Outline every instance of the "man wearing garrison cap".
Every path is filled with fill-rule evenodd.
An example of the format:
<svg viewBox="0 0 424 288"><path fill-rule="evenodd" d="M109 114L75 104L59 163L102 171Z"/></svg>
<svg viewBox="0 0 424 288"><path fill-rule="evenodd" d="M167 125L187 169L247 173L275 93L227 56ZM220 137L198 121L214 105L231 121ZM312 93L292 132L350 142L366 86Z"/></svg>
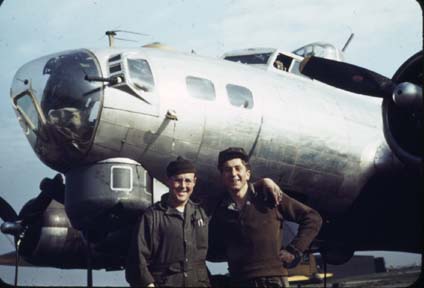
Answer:
<svg viewBox="0 0 424 288"><path fill-rule="evenodd" d="M219 249L226 252L231 280L231 287L287 287L288 283L285 278L287 271L282 264L289 266L298 262L303 251L307 249L312 241L319 231L322 220L319 214L313 209L284 194L277 185L269 179L263 182L250 183L251 175L251 169L249 163L249 157L243 148L231 147L220 152L218 159L218 167L226 192L226 196L217 207L212 218L210 228L210 234L216 236L215 241L210 243L210 250ZM288 220L299 224L298 233L287 247L282 247L280 228L283 220ZM268 190L278 190L283 197L277 206L263 196L269 195ZM258 183L263 183L259 187Z"/></svg>
<svg viewBox="0 0 424 288"><path fill-rule="evenodd" d="M202 208L197 204L191 201L190 197L196 184L196 170L192 163L188 160L179 157L174 161L170 162L166 169L168 180L169 192L163 195L160 201L152 205L141 217L140 223L134 236L127 260L126 277L131 286L140 287L210 287L205 261L208 245L208 218Z"/></svg>

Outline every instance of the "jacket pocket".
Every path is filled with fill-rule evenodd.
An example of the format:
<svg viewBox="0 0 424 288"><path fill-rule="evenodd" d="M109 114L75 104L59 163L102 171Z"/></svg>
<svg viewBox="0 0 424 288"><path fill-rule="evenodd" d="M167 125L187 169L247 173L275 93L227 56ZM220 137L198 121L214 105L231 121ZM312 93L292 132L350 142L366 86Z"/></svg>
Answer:
<svg viewBox="0 0 424 288"><path fill-rule="evenodd" d="M197 286L202 287L211 287L208 274L206 269L197 269L197 276L199 285Z"/></svg>
<svg viewBox="0 0 424 288"><path fill-rule="evenodd" d="M192 220L192 229L194 230L194 234L196 242L196 247L199 249L207 249L208 245L208 226L209 222L207 217L203 217L202 213L198 212L193 215Z"/></svg>
<svg viewBox="0 0 424 288"><path fill-rule="evenodd" d="M202 226L204 227L195 227L196 243L197 248L200 249L207 249L208 247L208 227L206 226Z"/></svg>

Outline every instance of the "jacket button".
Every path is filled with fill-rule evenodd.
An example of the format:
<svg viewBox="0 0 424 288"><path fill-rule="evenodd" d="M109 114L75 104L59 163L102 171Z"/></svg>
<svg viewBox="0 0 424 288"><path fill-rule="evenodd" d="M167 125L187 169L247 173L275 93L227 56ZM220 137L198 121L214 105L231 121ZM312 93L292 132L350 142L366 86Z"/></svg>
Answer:
<svg viewBox="0 0 424 288"><path fill-rule="evenodd" d="M188 262L189 261L187 257L185 260L185 262Z"/></svg>
<svg viewBox="0 0 424 288"><path fill-rule="evenodd" d="M186 272L183 273L183 274L186 279L188 276Z"/></svg>

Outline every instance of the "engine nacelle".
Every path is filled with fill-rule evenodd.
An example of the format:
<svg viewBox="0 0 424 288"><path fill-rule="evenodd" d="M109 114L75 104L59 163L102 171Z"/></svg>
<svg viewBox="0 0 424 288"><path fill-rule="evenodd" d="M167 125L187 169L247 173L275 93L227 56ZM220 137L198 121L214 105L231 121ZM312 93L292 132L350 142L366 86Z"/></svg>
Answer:
<svg viewBox="0 0 424 288"><path fill-rule="evenodd" d="M19 251L26 261L32 264L40 266L46 266L64 268L77 268L82 267L86 264L85 255L85 246L84 241L80 232L72 227L70 224L62 204L52 200L47 209L42 214L33 216L33 223L29 224L24 234ZM66 259L65 263L62 259Z"/></svg>
<svg viewBox="0 0 424 288"><path fill-rule="evenodd" d="M53 267L65 269L86 269L88 264L88 244L82 232L72 227L62 204L52 200L47 209L39 214L33 216L33 222L29 224L25 230L19 249L20 255L29 263L37 266L46 267ZM121 230L110 233L101 241L95 244L91 244L91 267L94 269L103 269L114 270L121 269L124 264L129 240L132 233L132 224L128 222L128 225L124 225Z"/></svg>
<svg viewBox="0 0 424 288"><path fill-rule="evenodd" d="M423 107L419 103L423 100L413 94L413 88L411 89L406 85L401 84L395 91L396 95L391 98L385 98L383 101L383 116L384 134L387 142L390 148L403 163L415 167L420 167L423 157ZM423 82L423 51L420 51L407 60L396 72L392 78L395 83L409 82L418 85L415 89L421 91L421 86ZM400 94L402 89L405 94Z"/></svg>

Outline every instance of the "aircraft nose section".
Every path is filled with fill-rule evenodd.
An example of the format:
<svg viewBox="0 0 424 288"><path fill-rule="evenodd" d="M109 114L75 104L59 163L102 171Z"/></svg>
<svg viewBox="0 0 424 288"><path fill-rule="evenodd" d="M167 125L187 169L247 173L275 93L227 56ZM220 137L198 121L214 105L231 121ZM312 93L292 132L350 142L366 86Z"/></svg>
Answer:
<svg viewBox="0 0 424 288"><path fill-rule="evenodd" d="M11 89L12 102L21 125L29 141L40 158L52 168L56 169L75 158L81 158L88 150L95 132L97 121L99 117L103 94L103 83L86 81L87 77L102 77L99 63L93 54L87 50L73 50L50 55L29 62L19 69L14 78Z"/></svg>

